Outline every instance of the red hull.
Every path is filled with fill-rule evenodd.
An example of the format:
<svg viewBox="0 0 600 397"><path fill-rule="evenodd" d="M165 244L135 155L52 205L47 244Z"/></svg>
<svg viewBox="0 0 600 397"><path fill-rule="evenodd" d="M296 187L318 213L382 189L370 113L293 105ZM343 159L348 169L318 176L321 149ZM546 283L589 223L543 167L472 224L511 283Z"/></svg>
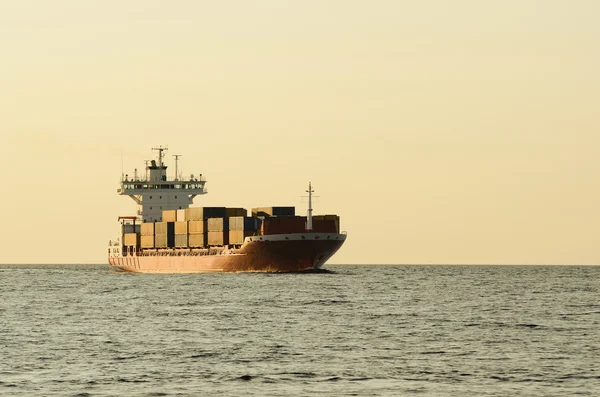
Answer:
<svg viewBox="0 0 600 397"><path fill-rule="evenodd" d="M220 272L295 272L321 268L324 264L343 244L346 236L342 234L307 233L300 235L276 235L250 238L240 249L226 250L218 254L206 255L190 255L188 251L174 251L160 255L115 257L108 258L110 265L129 272L155 273L197 273Z"/></svg>

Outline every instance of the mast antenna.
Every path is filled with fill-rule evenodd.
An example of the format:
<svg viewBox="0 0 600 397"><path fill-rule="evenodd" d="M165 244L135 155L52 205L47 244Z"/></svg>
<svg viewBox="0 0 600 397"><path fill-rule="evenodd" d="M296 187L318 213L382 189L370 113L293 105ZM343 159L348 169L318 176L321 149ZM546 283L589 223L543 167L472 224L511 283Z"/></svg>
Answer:
<svg viewBox="0 0 600 397"><path fill-rule="evenodd" d="M178 180L178 162L180 157L182 157L182 155L178 154L176 154L172 156L175 157L175 180Z"/></svg>
<svg viewBox="0 0 600 397"><path fill-rule="evenodd" d="M163 152L168 150L168 147L162 147L162 145L156 148L153 148L151 149L159 152L159 155L158 160L159 158L158 166L161 167L163 166Z"/></svg>
<svg viewBox="0 0 600 397"><path fill-rule="evenodd" d="M309 194L308 197L308 202L307 219L306 230L310 232L313 228L312 229L312 224L313 218L312 220L313 213L312 215L313 210L312 205L312 193L314 193L311 182L309 182L309 187L307 191L305 191Z"/></svg>

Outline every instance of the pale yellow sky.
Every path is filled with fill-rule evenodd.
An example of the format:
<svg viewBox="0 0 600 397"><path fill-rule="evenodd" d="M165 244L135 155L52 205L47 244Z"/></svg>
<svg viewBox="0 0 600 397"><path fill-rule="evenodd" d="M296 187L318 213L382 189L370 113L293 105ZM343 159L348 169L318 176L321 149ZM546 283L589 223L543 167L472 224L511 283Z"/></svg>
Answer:
<svg viewBox="0 0 600 397"><path fill-rule="evenodd" d="M206 175L210 194L196 200L195 205L261 206L291 204L305 209L300 197L311 179L319 196L315 213L339 213L349 239L330 263L420 263L599 264L600 86L600 2L591 0L447 1L136 1L0 1L0 125L5 181L0 187L3 210L0 263L105 263L106 242L117 235L116 216L134 213L134 201L116 194L123 152L125 170L141 169L152 145L170 145L170 154L182 154L182 170Z"/></svg>

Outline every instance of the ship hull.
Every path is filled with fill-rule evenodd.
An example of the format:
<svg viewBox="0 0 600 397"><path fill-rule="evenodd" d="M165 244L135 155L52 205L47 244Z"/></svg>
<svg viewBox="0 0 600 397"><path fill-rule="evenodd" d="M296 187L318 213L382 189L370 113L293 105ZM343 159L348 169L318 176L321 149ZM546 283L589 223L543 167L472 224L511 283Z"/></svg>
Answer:
<svg viewBox="0 0 600 397"><path fill-rule="evenodd" d="M175 251L158 253L154 255L138 255L109 258L110 265L126 272L151 273L204 273L227 272L296 272L320 269L326 262L344 244L346 234L314 233L302 233L304 234L274 235L247 238L242 247L238 249L213 250L211 254L195 255L188 251Z"/></svg>

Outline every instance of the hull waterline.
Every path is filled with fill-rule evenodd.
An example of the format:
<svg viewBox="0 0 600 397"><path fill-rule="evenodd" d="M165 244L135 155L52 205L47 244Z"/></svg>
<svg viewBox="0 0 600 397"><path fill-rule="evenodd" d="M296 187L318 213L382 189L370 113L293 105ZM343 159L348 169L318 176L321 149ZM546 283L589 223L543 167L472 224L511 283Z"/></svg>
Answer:
<svg viewBox="0 0 600 397"><path fill-rule="evenodd" d="M296 272L320 269L326 262L344 243L346 235L340 234L305 233L306 234L276 235L248 238L242 247L238 249L225 249L221 251L214 250L212 254L195 254L189 251L180 251L174 250L151 255L115 257L108 258L110 265L126 272L151 273L204 273L227 272Z"/></svg>

